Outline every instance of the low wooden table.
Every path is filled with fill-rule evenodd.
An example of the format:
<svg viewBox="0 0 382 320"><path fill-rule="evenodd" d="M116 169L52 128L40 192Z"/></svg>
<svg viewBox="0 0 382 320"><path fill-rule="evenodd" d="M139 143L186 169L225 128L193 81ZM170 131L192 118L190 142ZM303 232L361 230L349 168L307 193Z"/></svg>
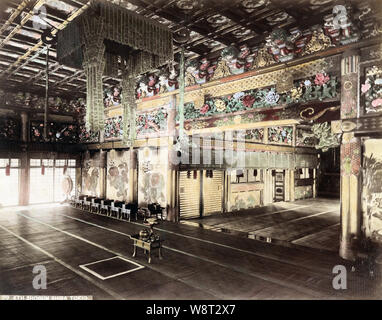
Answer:
<svg viewBox="0 0 382 320"><path fill-rule="evenodd" d="M136 258L137 251L137 247L142 248L146 254L147 251L148 253L148 263L151 263L151 251L157 249L158 249L159 253L158 255L160 260L161 258L162 260L161 246L161 242L164 241L159 238L153 241L147 240L141 240L139 236L139 234L136 234L131 236L131 238L134 242L134 251L132 256Z"/></svg>

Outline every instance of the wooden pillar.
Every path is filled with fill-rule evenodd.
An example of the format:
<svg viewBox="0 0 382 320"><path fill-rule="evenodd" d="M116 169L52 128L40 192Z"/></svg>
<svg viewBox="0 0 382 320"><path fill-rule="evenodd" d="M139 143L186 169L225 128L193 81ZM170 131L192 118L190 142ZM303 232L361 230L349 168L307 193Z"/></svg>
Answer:
<svg viewBox="0 0 382 320"><path fill-rule="evenodd" d="M29 114L24 111L20 113L21 121L21 130L20 134L21 140L23 144L23 151L20 156L20 160L19 183L19 205L25 206L29 204L30 177L29 176L30 169L29 171L29 155L27 151L27 145L26 145L29 140Z"/></svg>
<svg viewBox="0 0 382 320"><path fill-rule="evenodd" d="M295 201L295 170L291 169L290 171L289 169L290 179L290 200L291 202Z"/></svg>
<svg viewBox="0 0 382 320"><path fill-rule="evenodd" d="M176 111L176 97L177 96L173 95L168 110L168 159L167 182L167 220L172 221L179 221L179 214L178 187L178 165L174 161L173 153L175 152L173 142L174 137L176 133L175 123Z"/></svg>
<svg viewBox="0 0 382 320"><path fill-rule="evenodd" d="M130 148L129 155L129 175L128 190L129 194L128 197L128 201L136 203L138 203L138 183L137 179L138 175L138 166L137 155L137 151L132 148Z"/></svg>
<svg viewBox="0 0 382 320"><path fill-rule="evenodd" d="M270 204L273 203L273 190L274 188L272 176L272 169L269 168L264 170L265 177L264 178L264 205Z"/></svg>
<svg viewBox="0 0 382 320"><path fill-rule="evenodd" d="M99 175L100 190L99 194L96 195L96 196L104 198L106 198L106 192L107 166L107 152L101 149L99 152Z"/></svg>
<svg viewBox="0 0 382 320"><path fill-rule="evenodd" d="M341 152L341 226L340 249L339 255L343 258L349 260L355 260L357 254L356 250L357 244L361 236L361 189L362 184L361 177L361 143L360 138L354 137L354 133L344 133L342 137ZM359 99L358 84L358 66L360 57L357 51L348 51L343 54L341 65L341 120L356 118L358 113L358 103Z"/></svg>
<svg viewBox="0 0 382 320"><path fill-rule="evenodd" d="M21 141L25 143L28 142L29 132L29 116L27 112L23 111L22 113L21 111Z"/></svg>
<svg viewBox="0 0 382 320"><path fill-rule="evenodd" d="M21 155L20 160L20 165L21 165L19 177L19 205L24 206L28 205L29 203L29 186L30 182L29 171L29 160L28 153L24 151Z"/></svg>
<svg viewBox="0 0 382 320"><path fill-rule="evenodd" d="M317 169L315 169L317 168L313 169L313 187L312 185L313 191L313 198L317 198L317 184L318 186L317 179Z"/></svg>

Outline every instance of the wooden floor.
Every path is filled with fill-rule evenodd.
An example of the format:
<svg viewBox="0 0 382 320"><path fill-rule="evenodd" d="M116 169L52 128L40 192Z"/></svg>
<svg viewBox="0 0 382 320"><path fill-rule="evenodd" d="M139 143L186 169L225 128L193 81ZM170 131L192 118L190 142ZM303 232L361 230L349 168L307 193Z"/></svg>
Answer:
<svg viewBox="0 0 382 320"><path fill-rule="evenodd" d="M371 280L361 274L350 272L350 265L340 259L337 254L304 248L280 246L177 223L163 222L155 229L165 240L162 261L154 255L152 264L148 264L145 255L140 251L136 258L132 258L132 240L128 237L142 229L142 224L124 222L65 206L28 208L19 210L4 209L0 211L0 294L35 295L91 295L96 299L314 299L381 298L382 289L378 278ZM103 280L79 266L117 256L135 262L145 268ZM348 290L336 290L332 288L333 266L343 263L348 271ZM35 290L32 286L33 276L33 266L41 264L47 268L48 282L46 290ZM110 275L112 270L103 270Z"/></svg>
<svg viewBox="0 0 382 320"><path fill-rule="evenodd" d="M296 245L325 251L338 252L339 248L340 222L340 207L339 200L317 198L290 202L284 202L238 212L221 214L216 214L198 219L193 219L181 221L181 223L193 226L197 226L212 230L252 239L258 239L286 246L292 246Z"/></svg>

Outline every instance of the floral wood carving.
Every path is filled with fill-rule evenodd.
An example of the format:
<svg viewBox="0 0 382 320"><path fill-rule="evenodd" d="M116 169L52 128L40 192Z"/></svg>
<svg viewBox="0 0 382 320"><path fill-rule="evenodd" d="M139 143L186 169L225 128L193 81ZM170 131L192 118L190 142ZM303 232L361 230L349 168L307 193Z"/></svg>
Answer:
<svg viewBox="0 0 382 320"><path fill-rule="evenodd" d="M340 144L340 134L333 134L331 130L331 125L326 122L322 123L312 125L312 134L306 133L304 136L306 137L301 141L305 141L305 139L309 138L314 137L319 140L318 145L317 143L315 147L316 149L320 149L324 152L326 152L331 148L338 147Z"/></svg>

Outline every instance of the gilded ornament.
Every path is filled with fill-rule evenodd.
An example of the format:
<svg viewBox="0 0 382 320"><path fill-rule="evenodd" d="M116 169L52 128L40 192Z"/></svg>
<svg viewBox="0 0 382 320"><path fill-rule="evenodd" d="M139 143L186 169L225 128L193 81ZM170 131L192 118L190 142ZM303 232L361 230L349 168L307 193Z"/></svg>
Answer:
<svg viewBox="0 0 382 320"><path fill-rule="evenodd" d="M186 72L185 75L185 86L191 86L196 84L195 78L194 77L190 72Z"/></svg>
<svg viewBox="0 0 382 320"><path fill-rule="evenodd" d="M222 112L226 110L226 105L224 101L220 99L216 99L218 100L215 100L215 105L216 109L218 112Z"/></svg>
<svg viewBox="0 0 382 320"><path fill-rule="evenodd" d="M344 84L344 89L347 91L351 90L353 86L352 82L350 81L346 81Z"/></svg>
<svg viewBox="0 0 382 320"><path fill-rule="evenodd" d="M294 88L289 92L291 92L291 96L293 100L297 100L301 98L303 93L302 88L300 87L296 88Z"/></svg>
<svg viewBox="0 0 382 320"><path fill-rule="evenodd" d="M231 73L226 61L222 59L218 62L217 67L211 79L212 81L215 80L223 78L231 75Z"/></svg>
<svg viewBox="0 0 382 320"><path fill-rule="evenodd" d="M302 56L308 55L317 52L322 51L332 46L331 39L327 36L324 33L322 29L318 30L315 30L312 35L311 39L306 46L304 51L302 54Z"/></svg>
<svg viewBox="0 0 382 320"><path fill-rule="evenodd" d="M260 68L268 66L275 63L275 62L272 55L269 53L266 47L262 47L264 48L259 49L256 57L254 60L254 68Z"/></svg>

